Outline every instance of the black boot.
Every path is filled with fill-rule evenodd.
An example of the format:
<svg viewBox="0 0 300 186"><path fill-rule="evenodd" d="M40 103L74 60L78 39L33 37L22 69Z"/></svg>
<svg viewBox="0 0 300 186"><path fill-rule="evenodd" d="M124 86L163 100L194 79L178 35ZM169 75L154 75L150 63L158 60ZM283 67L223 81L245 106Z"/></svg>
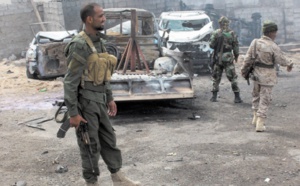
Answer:
<svg viewBox="0 0 300 186"><path fill-rule="evenodd" d="M212 102L217 102L217 92L213 92L212 91L213 95L210 100Z"/></svg>
<svg viewBox="0 0 300 186"><path fill-rule="evenodd" d="M240 93L238 92L234 92L235 96L234 101L234 103L242 103L243 102L240 97Z"/></svg>

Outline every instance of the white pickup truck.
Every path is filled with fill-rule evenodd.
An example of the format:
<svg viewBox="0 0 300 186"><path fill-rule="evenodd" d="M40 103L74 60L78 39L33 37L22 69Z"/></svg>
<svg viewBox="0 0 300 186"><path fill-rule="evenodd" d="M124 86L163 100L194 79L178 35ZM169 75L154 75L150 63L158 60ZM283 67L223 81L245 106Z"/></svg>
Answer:
<svg viewBox="0 0 300 186"><path fill-rule="evenodd" d="M176 49L182 52L190 52L193 64L193 69L194 73L204 70L209 70L210 57L213 51L209 46L209 40L212 33L214 31L212 22L208 15L203 11L171 11L161 13L159 20L159 35L167 40L166 47L173 50ZM167 29L168 33L164 33Z"/></svg>

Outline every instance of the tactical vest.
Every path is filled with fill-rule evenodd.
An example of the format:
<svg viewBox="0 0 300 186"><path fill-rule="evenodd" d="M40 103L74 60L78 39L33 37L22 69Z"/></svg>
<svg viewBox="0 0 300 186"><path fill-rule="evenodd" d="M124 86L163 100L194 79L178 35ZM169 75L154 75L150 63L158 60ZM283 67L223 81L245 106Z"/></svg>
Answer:
<svg viewBox="0 0 300 186"><path fill-rule="evenodd" d="M108 52L102 53L98 53L92 41L88 35L84 32L83 31L79 33L85 40L92 51L92 54L89 55L87 59L87 64L86 68L83 73L81 80L81 87L85 89L93 89L93 86L97 86L106 84L106 82L109 82L116 66L117 62L117 58L114 56L107 53ZM97 91L97 89L96 89L92 91ZM98 91L102 92L101 90Z"/></svg>
<svg viewBox="0 0 300 186"><path fill-rule="evenodd" d="M232 47L232 41L234 36L233 31L229 31L231 32L224 32L222 33L224 37L224 41L223 43L224 47L223 49L223 53L230 52L231 52L233 48Z"/></svg>

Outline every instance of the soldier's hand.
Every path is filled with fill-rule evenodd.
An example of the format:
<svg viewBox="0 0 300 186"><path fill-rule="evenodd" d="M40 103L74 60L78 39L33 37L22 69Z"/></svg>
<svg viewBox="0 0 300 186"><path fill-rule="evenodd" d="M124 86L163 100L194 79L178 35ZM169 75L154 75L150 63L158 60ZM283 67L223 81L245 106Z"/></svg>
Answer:
<svg viewBox="0 0 300 186"><path fill-rule="evenodd" d="M70 127L73 127L78 128L78 127L81 121L82 122L87 123L87 121L78 114L78 115L71 117L70 118Z"/></svg>
<svg viewBox="0 0 300 186"><path fill-rule="evenodd" d="M291 63L291 64L287 66L287 71L290 72L291 72L293 67L293 63Z"/></svg>
<svg viewBox="0 0 300 186"><path fill-rule="evenodd" d="M117 105L116 104L113 100L111 101L107 104L108 108L108 115L111 116L115 116L117 113Z"/></svg>

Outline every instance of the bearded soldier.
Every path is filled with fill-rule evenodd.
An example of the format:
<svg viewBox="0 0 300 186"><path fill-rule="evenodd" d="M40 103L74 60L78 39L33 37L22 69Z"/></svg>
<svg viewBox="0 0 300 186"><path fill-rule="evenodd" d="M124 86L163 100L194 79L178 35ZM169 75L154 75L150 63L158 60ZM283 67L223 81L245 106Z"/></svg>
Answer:
<svg viewBox="0 0 300 186"><path fill-rule="evenodd" d="M122 160L121 151L117 148L114 130L109 120L109 116L115 116L117 112L117 107L113 99L112 92L109 82L117 61L116 57L108 54L102 40L103 35L99 31L103 30L106 19L102 7L95 3L91 3L82 8L80 14L82 21L85 25L85 30L76 35L65 49L65 53L68 63L68 70L65 76L64 83L64 99L69 111L70 121L70 126L78 129L82 122L86 124L88 128L88 140L90 144L90 153L87 152L83 141L77 134L77 141L80 151L82 163L82 171L86 184L90 186L95 185L99 185L98 180L100 173L98 165L99 158L101 156L111 174L112 181L114 186L133 186L139 184L130 180L124 176L120 169L122 165Z"/></svg>
<svg viewBox="0 0 300 186"><path fill-rule="evenodd" d="M273 87L277 82L277 78L275 66L278 64L282 66L287 66L287 71L290 72L294 64L285 57L280 49L274 41L275 40L278 28L276 24L273 22L268 21L263 24L263 36L259 39L253 40L247 52L241 71L242 76L246 77L247 68L248 69L252 67L254 68L252 78L253 82L252 103L253 115L252 124L256 126L256 131L261 132L265 131L265 119L267 116L267 111L271 101L271 95Z"/></svg>
<svg viewBox="0 0 300 186"><path fill-rule="evenodd" d="M237 37L235 33L228 27L229 21L227 17L223 16L218 20L220 28L214 31L210 39L210 47L214 49L214 53L212 69L212 79L213 83L212 92L212 97L209 101L217 102L217 94L219 90L219 85L221 81L223 71L225 71L227 78L231 83L231 87L233 92L235 96L234 101L236 103L241 103L242 101L240 97L240 90L238 86L237 79L237 75L235 71L235 66L233 61L237 62L239 54L239 45Z"/></svg>

